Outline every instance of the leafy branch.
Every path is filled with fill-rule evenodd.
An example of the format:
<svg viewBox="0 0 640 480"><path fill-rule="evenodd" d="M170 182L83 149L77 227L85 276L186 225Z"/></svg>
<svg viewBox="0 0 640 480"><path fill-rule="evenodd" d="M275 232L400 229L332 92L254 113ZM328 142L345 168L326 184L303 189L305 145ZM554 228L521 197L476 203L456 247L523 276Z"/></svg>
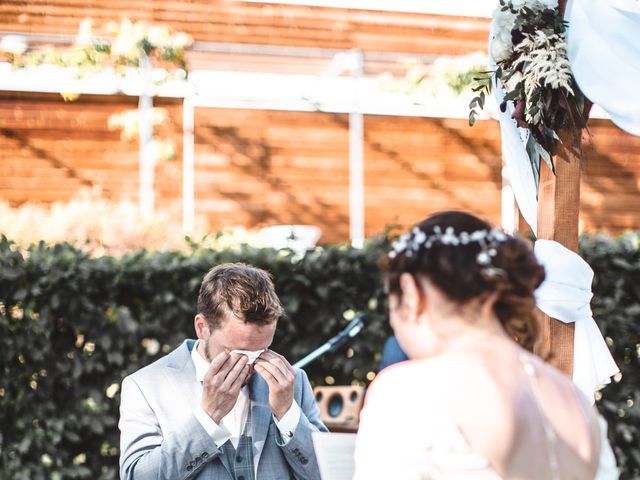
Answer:
<svg viewBox="0 0 640 480"><path fill-rule="evenodd" d="M486 98L492 91L492 71L484 71L482 72L477 72L481 75L473 78L473 81L477 83L471 90L477 94L475 95L470 102L469 107L470 110L469 115L469 125L474 126L478 113L475 108L484 109Z"/></svg>

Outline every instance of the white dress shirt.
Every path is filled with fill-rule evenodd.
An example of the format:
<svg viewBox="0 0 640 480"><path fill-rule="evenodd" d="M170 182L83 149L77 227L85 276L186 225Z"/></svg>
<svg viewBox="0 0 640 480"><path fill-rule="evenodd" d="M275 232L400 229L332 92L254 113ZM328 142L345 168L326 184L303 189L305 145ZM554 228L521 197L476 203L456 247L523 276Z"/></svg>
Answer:
<svg viewBox="0 0 640 480"><path fill-rule="evenodd" d="M245 385L241 388L237 402L228 414L217 424L204 410L199 404L194 411L195 417L211 437L217 446L221 447L226 441L231 441L236 449L248 415L250 405L249 386ZM284 444L288 443L299 422L301 411L299 406L294 399L290 408L280 420L273 417L276 425L280 432ZM194 344L191 354L196 373L196 381L201 385L210 363L201 356L197 350L199 340ZM262 446L254 445L254 468L257 468Z"/></svg>

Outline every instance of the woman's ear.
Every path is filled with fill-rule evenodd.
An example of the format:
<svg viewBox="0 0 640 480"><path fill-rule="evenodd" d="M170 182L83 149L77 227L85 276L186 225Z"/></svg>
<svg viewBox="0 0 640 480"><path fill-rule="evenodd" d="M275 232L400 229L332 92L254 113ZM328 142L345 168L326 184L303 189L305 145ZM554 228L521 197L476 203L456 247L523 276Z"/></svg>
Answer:
<svg viewBox="0 0 640 480"><path fill-rule="evenodd" d="M422 308L423 308L421 290L414 276L408 273L403 273L400 277L400 287L402 292L401 303L401 308L406 308L407 318L411 320L415 320L421 312Z"/></svg>

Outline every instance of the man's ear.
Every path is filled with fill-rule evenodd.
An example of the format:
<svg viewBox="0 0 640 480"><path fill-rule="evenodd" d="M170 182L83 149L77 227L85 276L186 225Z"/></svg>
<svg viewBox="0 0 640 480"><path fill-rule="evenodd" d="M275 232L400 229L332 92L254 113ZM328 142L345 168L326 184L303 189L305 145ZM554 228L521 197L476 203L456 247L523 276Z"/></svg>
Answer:
<svg viewBox="0 0 640 480"><path fill-rule="evenodd" d="M197 314L194 319L194 326L196 334L198 339L202 339L204 340L208 338L210 334L208 322L204 316L200 314Z"/></svg>

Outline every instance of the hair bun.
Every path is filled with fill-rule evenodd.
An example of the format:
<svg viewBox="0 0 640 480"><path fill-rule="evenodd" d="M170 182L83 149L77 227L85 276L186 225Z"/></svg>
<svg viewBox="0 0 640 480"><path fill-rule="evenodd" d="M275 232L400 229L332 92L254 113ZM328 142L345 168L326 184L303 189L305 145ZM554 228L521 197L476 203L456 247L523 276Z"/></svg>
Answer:
<svg viewBox="0 0 640 480"><path fill-rule="evenodd" d="M530 248L524 241L514 237L499 247L498 254L494 260L493 264L507 274L496 278L494 288L499 293L494 306L494 310L505 330L525 348L532 351L539 335L539 327L536 309L534 293L544 279L545 275L544 268L537 260Z"/></svg>

